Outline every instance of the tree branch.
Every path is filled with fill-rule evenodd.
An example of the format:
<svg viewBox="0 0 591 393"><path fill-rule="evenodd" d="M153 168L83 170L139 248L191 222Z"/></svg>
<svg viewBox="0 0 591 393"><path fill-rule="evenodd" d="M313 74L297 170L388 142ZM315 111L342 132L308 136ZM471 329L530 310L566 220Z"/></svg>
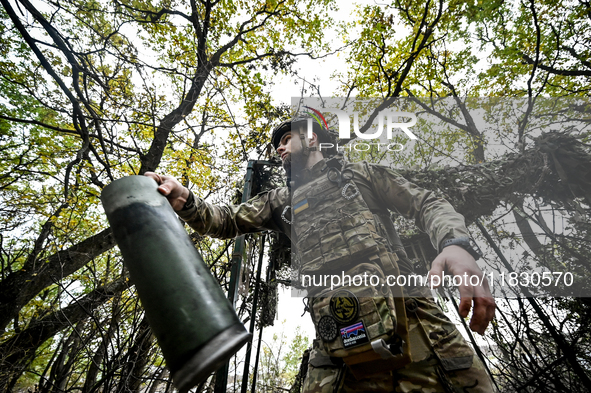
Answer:
<svg viewBox="0 0 591 393"><path fill-rule="evenodd" d="M0 331L4 331L9 322L18 315L19 310L38 294L42 290L53 283L71 274L81 268L94 258L112 248L115 244L110 227L101 232L65 250L55 253L28 270L24 269L9 274L5 279L0 282Z"/></svg>

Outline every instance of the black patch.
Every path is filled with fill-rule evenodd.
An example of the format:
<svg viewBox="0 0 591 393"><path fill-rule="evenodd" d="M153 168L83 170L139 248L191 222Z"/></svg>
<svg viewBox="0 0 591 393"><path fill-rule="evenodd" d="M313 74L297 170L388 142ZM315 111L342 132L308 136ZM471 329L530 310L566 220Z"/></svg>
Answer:
<svg viewBox="0 0 591 393"><path fill-rule="evenodd" d="M323 316L319 321L317 326L318 330L318 334L323 341L328 342L333 341L338 335L338 328L337 323L333 317L327 316Z"/></svg>
<svg viewBox="0 0 591 393"><path fill-rule="evenodd" d="M330 299L330 310L335 319L341 324L347 324L357 319L359 312L359 302L356 296L350 291L342 289L337 291Z"/></svg>

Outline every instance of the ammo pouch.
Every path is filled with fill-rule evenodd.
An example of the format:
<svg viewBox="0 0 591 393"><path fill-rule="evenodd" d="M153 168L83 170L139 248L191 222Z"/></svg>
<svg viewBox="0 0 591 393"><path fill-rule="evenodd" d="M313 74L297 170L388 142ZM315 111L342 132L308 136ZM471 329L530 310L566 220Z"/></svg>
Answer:
<svg viewBox="0 0 591 393"><path fill-rule="evenodd" d="M363 277L364 272L374 276L380 276L380 284L364 286L346 285L332 290L328 289L311 299L311 313L322 348L331 357L341 358L348 366L353 375L358 379L364 378L403 367L411 361L406 314L404 304L404 299L392 297L391 289L386 284L381 269L376 269L374 264L363 263L346 272L345 275Z"/></svg>

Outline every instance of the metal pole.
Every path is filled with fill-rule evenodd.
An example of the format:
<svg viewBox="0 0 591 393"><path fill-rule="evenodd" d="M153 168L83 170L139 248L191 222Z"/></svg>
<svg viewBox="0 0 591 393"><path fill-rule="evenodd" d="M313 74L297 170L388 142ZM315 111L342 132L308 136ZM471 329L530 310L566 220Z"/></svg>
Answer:
<svg viewBox="0 0 591 393"><path fill-rule="evenodd" d="M257 269L256 283L252 308L250 325L249 332L254 332L255 327L257 304L258 306L258 298L260 286L260 279L261 275L262 265L264 254L264 247L266 236L263 234L260 239L259 252L259 259ZM243 378L241 388L241 393L246 393L248 381L250 360L251 356L252 345L252 341L247 342L245 362L243 374Z"/></svg>
<svg viewBox="0 0 591 393"><path fill-rule="evenodd" d="M245 236L242 235L236 238L234 249L232 256L230 283L228 294L228 298L234 308L235 307L237 298L239 280L242 263L242 258L245 247ZM254 168L256 161L250 160L248 163L245 178L245 183L241 202L243 203L249 200L251 195L253 176L254 178Z"/></svg>
<svg viewBox="0 0 591 393"><path fill-rule="evenodd" d="M253 379L252 384L251 393L254 393L255 391L257 379L258 367L262 340L263 330L263 326L261 326L260 331L259 339L257 347L257 351L255 360L255 364L253 372Z"/></svg>
<svg viewBox="0 0 591 393"><path fill-rule="evenodd" d="M259 339L257 347L257 351L255 359L255 364L253 372L253 379L252 384L251 393L255 393L257 379L259 359L260 359L260 351L262 342L263 330L263 325L261 325ZM270 261L267 268L266 279L267 285L275 275L273 270L271 261ZM262 306L265 307L265 305Z"/></svg>
<svg viewBox="0 0 591 393"><path fill-rule="evenodd" d="M234 248L232 255L230 279L228 294L227 296L231 303L232 307L236 307L239 280L242 263L242 257L245 247L245 236L243 235L236 238ZM216 376L214 393L225 393L227 389L227 380L229 369L229 362L227 362L217 371ZM250 198L252 187L252 182L254 174L254 168L256 161L250 160L248 163L245 178L245 183L243 191L242 200L243 203L249 200Z"/></svg>

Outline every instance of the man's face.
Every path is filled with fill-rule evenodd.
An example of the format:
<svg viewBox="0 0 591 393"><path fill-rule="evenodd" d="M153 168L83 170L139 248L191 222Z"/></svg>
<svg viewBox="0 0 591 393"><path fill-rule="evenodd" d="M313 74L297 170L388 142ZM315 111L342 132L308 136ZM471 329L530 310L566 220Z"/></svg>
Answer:
<svg viewBox="0 0 591 393"><path fill-rule="evenodd" d="M306 165L307 156L303 152L303 143L307 146L314 146L317 142L317 137L314 132L311 140L305 134L305 129L296 129L284 134L280 141L277 151L281 158L284 169L289 173L293 169L299 170L303 169ZM303 140L299 137L303 132L306 138Z"/></svg>
<svg viewBox="0 0 591 393"><path fill-rule="evenodd" d="M277 148L277 153L280 155L282 162L286 162L285 161L291 153L291 131L289 131L284 134L281 139Z"/></svg>
<svg viewBox="0 0 591 393"><path fill-rule="evenodd" d="M284 134L280 141L277 151L281 158L283 166L287 173L291 172L292 162L295 158L297 162L297 157L301 156L302 147L300 138L292 138L292 130Z"/></svg>

